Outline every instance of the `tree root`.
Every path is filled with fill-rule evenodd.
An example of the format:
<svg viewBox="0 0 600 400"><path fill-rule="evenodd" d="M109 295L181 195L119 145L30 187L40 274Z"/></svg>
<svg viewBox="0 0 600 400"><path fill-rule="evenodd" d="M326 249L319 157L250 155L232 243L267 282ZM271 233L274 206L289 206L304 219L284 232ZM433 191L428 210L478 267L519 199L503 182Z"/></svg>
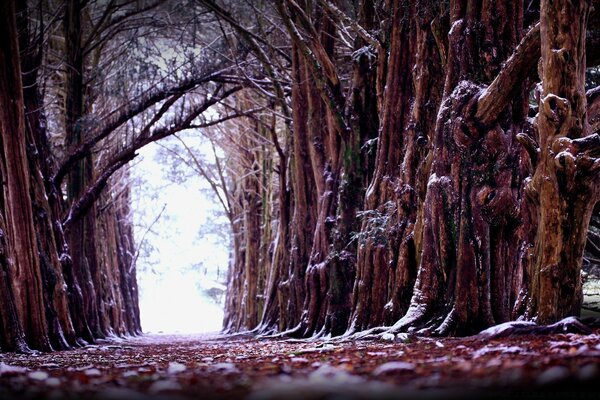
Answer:
<svg viewBox="0 0 600 400"><path fill-rule="evenodd" d="M593 333L593 329L600 328L600 318L586 318L582 319L575 317L569 317L553 324L540 326L533 322L525 321L512 321L491 327L474 336L489 339L496 339L522 335L542 335L572 333L585 334L589 334Z"/></svg>

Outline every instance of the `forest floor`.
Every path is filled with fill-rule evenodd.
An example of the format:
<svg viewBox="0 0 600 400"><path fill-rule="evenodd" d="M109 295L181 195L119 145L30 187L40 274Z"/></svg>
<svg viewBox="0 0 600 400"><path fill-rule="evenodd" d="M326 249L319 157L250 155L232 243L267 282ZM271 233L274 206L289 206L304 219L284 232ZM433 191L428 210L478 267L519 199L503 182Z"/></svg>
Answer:
<svg viewBox="0 0 600 400"><path fill-rule="evenodd" d="M0 399L139 399L238 399L335 399L406 398L433 399L484 398L600 398L600 330L590 334L560 334L486 339L479 336L463 338L434 338L404 337L403 341L302 341L266 339L259 340L245 336L192 335L149 335L125 339L114 339L75 350L50 353L16 354L0 354Z"/></svg>

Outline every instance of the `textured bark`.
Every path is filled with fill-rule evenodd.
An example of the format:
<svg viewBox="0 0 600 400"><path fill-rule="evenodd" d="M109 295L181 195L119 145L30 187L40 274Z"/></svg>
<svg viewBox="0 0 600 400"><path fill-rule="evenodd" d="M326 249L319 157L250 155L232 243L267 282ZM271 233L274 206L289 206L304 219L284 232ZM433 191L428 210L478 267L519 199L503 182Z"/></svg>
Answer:
<svg viewBox="0 0 600 400"><path fill-rule="evenodd" d="M419 4L408 7L400 2L393 2L389 13L393 15L389 38L389 57L387 61L386 89L383 94L381 128L379 135L375 173L366 193L362 225L359 240L357 276L354 291L354 311L351 322L351 331L395 322L407 310L416 273L417 256L416 241L414 232L418 209L424 195L424 181L428 167L426 156L428 144L428 133L432 130L439 102L440 69L446 44L436 41L447 22L447 11L428 5Z"/></svg>
<svg viewBox="0 0 600 400"><path fill-rule="evenodd" d="M230 191L233 197L230 210L231 216L230 220L231 226L232 245L227 280L227 293L236 293L236 296L227 296L224 307L224 311L223 332L237 332L241 330L242 324L243 312L240 307L242 290L244 284L243 279L245 256L245 249L243 246L243 217L242 194L240 188L241 183L233 181L230 185Z"/></svg>
<svg viewBox="0 0 600 400"><path fill-rule="evenodd" d="M75 244L73 253L66 243L62 221L65 205L61 188L53 186L53 152L49 144L44 102L40 88L44 78L40 78L46 48L44 25L44 5L40 5L41 20L33 18L26 2L19 2L15 11L15 2L4 2L2 13L6 32L2 34L2 91L0 123L2 134L2 175L6 183L1 203L3 240L0 260L3 267L1 319L0 335L2 350L26 351L28 347L45 350L64 349L90 341L107 333L135 334L140 332L135 267L132 262L133 238L127 217L114 212L97 222L95 213L86 216L79 232L87 232L87 240L81 240L84 235L70 233L71 242ZM65 52L68 63L65 86L67 112L63 121L73 140L80 141L81 131L80 118L83 114L83 82L84 62L80 43L81 33L81 9L78 1L69 1L65 10L65 47L54 50ZM81 248L78 244L85 242L87 253L99 251L105 256L106 264L87 270L81 266ZM89 180L94 176L91 158L85 161L84 178ZM77 191L80 175L70 181L71 197ZM99 316L93 332L88 323L91 314ZM82 263L89 265L87 257ZM82 291L80 282L86 283ZM95 231L99 225L102 232Z"/></svg>
<svg viewBox="0 0 600 400"><path fill-rule="evenodd" d="M274 257L285 260L285 255L277 251L273 243L275 235L271 220L279 214L272 199L282 190L276 182L285 185L280 176L276 180L272 165L274 156L272 148L265 144L265 138L270 137L278 144L273 124L268 118L258 117L255 119L245 118L227 128L228 146L234 146L239 154L227 169L232 175L231 187L227 192L234 193L229 212L233 244L232 262L228 277L228 290L235 290L239 295L235 298L228 297L225 306L225 314L224 327L225 331L246 331L259 330L264 332L276 326L278 316L275 296L280 272L271 268ZM241 108L259 100L251 98L252 94L242 92L237 95L237 104ZM286 201L284 193L279 199L283 199L285 208ZM281 212L285 219L286 209ZM277 235L283 234L279 230Z"/></svg>
<svg viewBox="0 0 600 400"><path fill-rule="evenodd" d="M30 194L30 174L26 151L26 135L21 73L15 14L15 3L11 1L3 2L1 11L2 19L0 24L2 28L0 43L0 110L0 126L2 138L4 191L4 204L7 222L8 241L13 249L14 266L10 274L14 288L17 309L28 343L36 349L45 350L50 349L50 344L44 306L42 277Z"/></svg>
<svg viewBox="0 0 600 400"><path fill-rule="evenodd" d="M317 171L323 167L323 152L324 146L322 136L322 110L315 109L314 95L312 91L305 60L295 45L292 51L292 69L293 75L292 98L292 107L294 122L293 140L291 164L291 181L294 195L291 234L290 264L285 267L285 278L279 283L280 323L280 329L285 330L292 329L300 323L305 299L304 280L312 245L317 213L317 205L320 191L317 186L317 182L322 182L319 176L315 176ZM313 101L309 101L309 96L313 96Z"/></svg>
<svg viewBox="0 0 600 400"><path fill-rule="evenodd" d="M451 3L449 42L443 101L437 119L432 146L432 164L423 211L423 231L419 270L410 307L406 315L394 325L394 331L420 327L437 334L468 334L509 318L511 307L514 302L514 288L505 286L513 274L516 248L511 241L517 226L517 195L519 182L513 179L517 167L512 143L524 114L519 111L524 97L517 97L512 112L486 125L479 125L475 115L478 98L484 88L472 82L490 83L500 69L501 63L515 47L521 35L522 25L522 10L519 2L489 2L482 5L475 2L457 1Z"/></svg>
<svg viewBox="0 0 600 400"><path fill-rule="evenodd" d="M599 164L595 159L599 151L600 137L596 134L587 137L585 81L586 54L585 49L586 28L590 5L590 1L541 1L541 68L542 88L537 119L539 158L533 178L528 189L538 214L537 234L533 251L531 291L528 315L541 323L554 322L568 315L579 315L582 300L581 287L581 266L589 221L598 195L597 169Z"/></svg>
<svg viewBox="0 0 600 400"><path fill-rule="evenodd" d="M289 315L295 315L294 311L288 308L284 312L280 312L281 306L280 300L285 304L287 299L280 299L279 290L283 277L290 260L290 225L292 189L288 184L288 174L290 169L289 144L290 138L289 125L285 129L285 147L280 149L277 134L276 119L273 115L269 128L271 136L278 150L279 164L277 165L278 191L274 194L278 200L278 214L274 209L272 218L277 218L277 231L272 244L274 248L272 257L263 259L265 271L267 278L265 284L265 302L260 324L260 332L271 332L286 329L286 323ZM263 243L263 247L271 246L271 243Z"/></svg>
<svg viewBox="0 0 600 400"><path fill-rule="evenodd" d="M0 351L11 351L24 352L29 350L19 317L16 305L12 283L10 279L12 264L9 244L7 240L7 231L3 216L0 213L0 305ZM2 207L4 210L4 201L2 201Z"/></svg>
<svg viewBox="0 0 600 400"><path fill-rule="evenodd" d="M596 201L597 135L591 135L599 121L597 88L583 93L583 68L596 62L596 21L586 30L587 7L577 2L542 3L541 12L535 2L505 1L452 0L448 2L403 1L369 2L277 0L277 12L288 33L292 51L293 143L290 164L292 218L290 222L290 265L270 265L269 297L278 279L279 329L288 335L305 336L351 333L386 324L369 332L418 330L432 335L471 334L491 325L524 316L537 317L541 303L557 315L541 320L546 323L577 311L580 299L579 272L589 216ZM536 75L539 57L543 89L537 119L532 118L538 110L529 97L540 97ZM548 28L549 9L561 9L552 28ZM368 156L376 133L377 159ZM230 286L228 298L240 295ZM348 39L352 34L355 41L351 51ZM270 322L278 314L270 309ZM585 60L586 46L591 57Z"/></svg>
<svg viewBox="0 0 600 400"><path fill-rule="evenodd" d="M131 227L129 208L129 190L127 186L118 190L112 186L105 192L99 202L97 222L97 233L103 240L96 242L98 257L98 265L102 273L100 284L95 287L99 311L101 329L109 334L120 335L132 335L141 333L137 287L135 276L135 266L133 257L135 253L133 233ZM122 174L127 175L127 170ZM121 176L123 180L126 176Z"/></svg>
<svg viewBox="0 0 600 400"><path fill-rule="evenodd" d="M331 247L333 243L332 230L335 224L341 168L341 141L340 120L344 118L340 106L341 87L332 63L335 30L332 23L319 7L313 10L309 8L294 11L306 16L305 12L314 13L314 24L300 17L304 29L310 32L310 44L305 43L297 33L295 37L291 18L285 17L291 34L300 54L299 59L303 69L299 77L314 77L299 82L305 84L307 122L306 131L311 138L308 149L311 169L307 166L305 140L301 129L296 136L298 151L295 155L297 187L295 193L299 190L303 191L295 205L294 219L296 227L292 239L292 268L290 277L297 280L290 288L290 298L298 304L303 298L302 314L299 323L294 330L294 335L308 336L325 331L328 295L331 289L335 290L345 283L336 279L335 272L331 267ZM301 113L294 109L295 125L305 124ZM305 253L308 248L299 248L304 244L311 243L310 253ZM311 225L315 226L309 242L308 237ZM322 69L316 69L316 63L327 65ZM304 175L312 170L313 189L310 175ZM305 280L304 286L299 285L303 275ZM304 216L304 226L299 226ZM281 7L280 13L287 12Z"/></svg>
<svg viewBox="0 0 600 400"><path fill-rule="evenodd" d="M29 25L29 10L25 2L19 2L17 12L17 25L19 29L19 42L21 50L21 67L23 72L23 90L27 139L27 153L31 178L31 195L37 241L41 265L42 278L44 285L44 301L51 344L54 349L64 349L76 344L76 334L70 317L67 292L57 248L58 242L55 236L53 226L53 214L48 193L51 188L49 180L52 159L47 139L46 122L38 83L43 51L41 39L33 40ZM64 242L60 240L60 248L64 248Z"/></svg>
<svg viewBox="0 0 600 400"><path fill-rule="evenodd" d="M92 343L95 337L104 337L106 333L102 330L95 288L99 283L100 277L96 249L94 242L96 238L95 208L93 204L86 215L69 226L66 235L69 245L71 260L76 279L80 286L82 297L84 314L78 324L78 334ZM65 123L66 143L71 147L78 146L82 141L85 128L82 118L85 112L84 60L82 42L82 5L80 0L68 0L66 4L63 24L65 40L65 61L67 66L65 74ZM67 195L69 204L78 200L83 194L88 184L95 181L94 162L90 154L84 159L78 162L71 171L67 184Z"/></svg>

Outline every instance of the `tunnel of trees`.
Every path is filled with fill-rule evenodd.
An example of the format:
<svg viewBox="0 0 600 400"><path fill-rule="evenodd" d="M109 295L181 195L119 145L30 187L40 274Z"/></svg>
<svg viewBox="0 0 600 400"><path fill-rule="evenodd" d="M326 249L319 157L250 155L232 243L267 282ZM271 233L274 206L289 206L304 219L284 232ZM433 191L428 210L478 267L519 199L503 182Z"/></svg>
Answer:
<svg viewBox="0 0 600 400"><path fill-rule="evenodd" d="M600 194L600 77L600 3L595 0L455 0L429 1L395 0L185 0L7 0L0 2L0 170L3 186L0 197L0 348L5 351L65 349L111 335L140 334L134 239L131 224L129 164L143 146L185 130L195 129L213 143L214 161L193 158L197 172L207 179L228 220L232 244L224 322L225 332L281 333L296 337L374 332L418 332L435 335L468 335L499 323L524 318L544 325L580 312L582 301L582 266L600 263L600 244L598 212L593 210Z"/></svg>

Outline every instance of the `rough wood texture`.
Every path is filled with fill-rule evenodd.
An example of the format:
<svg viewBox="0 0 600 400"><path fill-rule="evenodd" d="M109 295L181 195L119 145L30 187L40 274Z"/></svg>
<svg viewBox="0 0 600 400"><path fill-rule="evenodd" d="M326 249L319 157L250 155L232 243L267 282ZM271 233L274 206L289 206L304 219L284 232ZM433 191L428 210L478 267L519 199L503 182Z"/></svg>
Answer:
<svg viewBox="0 0 600 400"><path fill-rule="evenodd" d="M533 252L531 298L527 315L543 324L554 322L568 315L579 315L582 300L580 272L588 225L594 205L598 198L597 165L595 158L599 149L597 135L587 136L585 80L586 53L585 48L586 27L590 6L590 1L545 1L541 1L541 70L542 88L537 119L537 128L540 153L534 176L531 182L532 200L537 208L538 218L537 235Z"/></svg>
<svg viewBox="0 0 600 400"><path fill-rule="evenodd" d="M493 324L536 314L539 274L535 273L539 243L561 243L563 264L577 265L585 238L589 208L597 199L582 182L595 183L596 135L584 138L581 132L555 142L552 159L547 159L541 137L542 119L531 119L538 109L530 103L530 95L538 96L536 69L541 54L542 84L555 79L576 100L581 130L596 128L598 103L595 88L587 93L590 114L586 118L583 88L584 48L591 43L582 22L587 12L578 2L561 4L562 20L553 34L561 40L578 44L578 52L545 51L548 7L543 5L539 24L539 9L531 3L525 11L523 1L497 1L453 0L449 2L359 2L354 10L345 2L279 0L276 6L294 49L292 81L294 150L290 171L294 214L305 217L306 225L298 228L299 219L292 219L291 270L282 274L280 265L274 266L281 281L278 302L282 331L289 335L306 336L340 333L345 325L347 334L375 327L372 332L417 330L434 335L470 334ZM540 165L568 171L572 162L587 168L590 173L571 172L571 178L558 178L557 182L574 193L564 205L587 203L587 210L561 222L564 235L551 240L548 216L568 216L573 212L552 201L539 204ZM552 293L576 303L581 291L574 283L580 273L560 267L562 276L554 275ZM339 55L348 34L355 34L351 65ZM307 200L308 176L314 178L315 204ZM562 316L576 312L575 304L567 311L560 304L549 306ZM311 229L314 222L313 240L301 240L298 229ZM565 59L551 62L554 72L547 74L547 54ZM376 157L373 161L362 151L376 147ZM549 108L560 117L560 101ZM289 279L304 276L304 287ZM310 258L294 256L306 253L311 245ZM365 98L377 107L363 107ZM299 324L294 326L299 311L303 314ZM566 237L579 237L579 242L567 241ZM573 290L557 290L558 283ZM302 308L295 299L304 296ZM579 82L568 77L578 73Z"/></svg>
<svg viewBox="0 0 600 400"><path fill-rule="evenodd" d="M30 180L29 167L26 152L26 137L24 107L15 15L15 4L13 0L3 2L0 11L1 18L0 47L0 128L2 137L4 190L5 194L4 212L6 213L8 241L11 245L14 265L11 269L11 278L14 288L17 308L28 343L36 349L45 350L50 349L50 345L44 307L43 287L30 193Z"/></svg>

